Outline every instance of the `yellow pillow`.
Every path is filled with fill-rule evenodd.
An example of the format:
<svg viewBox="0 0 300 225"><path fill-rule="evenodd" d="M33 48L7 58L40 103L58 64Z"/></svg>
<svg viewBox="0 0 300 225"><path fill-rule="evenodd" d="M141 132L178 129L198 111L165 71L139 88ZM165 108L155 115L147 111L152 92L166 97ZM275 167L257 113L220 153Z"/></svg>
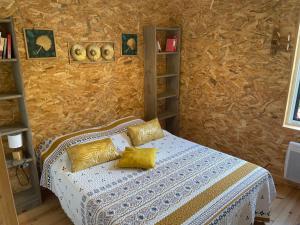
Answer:
<svg viewBox="0 0 300 225"><path fill-rule="evenodd" d="M121 168L140 168L147 169L154 168L155 164L157 148L142 148L126 147L125 151L122 153L121 157L118 162L117 166Z"/></svg>
<svg viewBox="0 0 300 225"><path fill-rule="evenodd" d="M119 154L116 150L115 146L114 146L112 141L109 137L105 139L99 140L97 141L84 144L82 144L71 147L67 150L69 158L71 162L71 170L72 172L76 172L93 166L119 158Z"/></svg>
<svg viewBox="0 0 300 225"><path fill-rule="evenodd" d="M130 138L134 146L138 146L157 139L164 137L164 134L159 122L157 118L139 125L131 126L128 127L128 135Z"/></svg>

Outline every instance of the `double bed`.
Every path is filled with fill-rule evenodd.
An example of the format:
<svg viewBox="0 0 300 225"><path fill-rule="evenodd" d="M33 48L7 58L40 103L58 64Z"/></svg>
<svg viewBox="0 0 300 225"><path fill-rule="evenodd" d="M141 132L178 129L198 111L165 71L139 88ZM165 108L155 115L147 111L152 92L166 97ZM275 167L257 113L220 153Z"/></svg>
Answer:
<svg viewBox="0 0 300 225"><path fill-rule="evenodd" d="M154 147L158 149L155 169L150 170L132 169L122 169L116 167L116 161L112 161L89 168L78 172L72 173L69 159L66 150L71 146L94 141L110 137L120 153L127 146L131 146L130 138L126 135L126 127L144 122L144 120L128 117L104 126L88 129L47 140L38 147L42 167L41 186L49 189L58 197L62 207L75 225L124 225L147 224L170 225L184 224L189 225L214 224L231 225L248 225L253 224L255 220L268 221L270 216L270 205L276 194L272 177L268 171L251 163L183 139L164 131L165 137L145 144L140 147Z"/></svg>

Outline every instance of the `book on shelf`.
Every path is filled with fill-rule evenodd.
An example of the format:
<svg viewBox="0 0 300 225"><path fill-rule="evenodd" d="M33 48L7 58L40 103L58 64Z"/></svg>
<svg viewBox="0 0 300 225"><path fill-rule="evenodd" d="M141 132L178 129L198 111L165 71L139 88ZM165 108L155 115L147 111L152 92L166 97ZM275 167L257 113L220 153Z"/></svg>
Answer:
<svg viewBox="0 0 300 225"><path fill-rule="evenodd" d="M7 47L7 38L4 38L3 41L4 42L3 47L2 59L6 59Z"/></svg>
<svg viewBox="0 0 300 225"><path fill-rule="evenodd" d="M11 59L12 57L12 37L10 33L7 34L7 37L3 37L3 33L0 32L0 59Z"/></svg>
<svg viewBox="0 0 300 225"><path fill-rule="evenodd" d="M12 42L11 35L12 34L8 33L7 38L7 59L11 59L11 46Z"/></svg>
<svg viewBox="0 0 300 225"><path fill-rule="evenodd" d="M3 51L4 47L4 38L0 37L0 57L2 58Z"/></svg>
<svg viewBox="0 0 300 225"><path fill-rule="evenodd" d="M166 43L166 50L164 51L169 52L176 52L177 50L177 37L175 36L171 37L168 37Z"/></svg>

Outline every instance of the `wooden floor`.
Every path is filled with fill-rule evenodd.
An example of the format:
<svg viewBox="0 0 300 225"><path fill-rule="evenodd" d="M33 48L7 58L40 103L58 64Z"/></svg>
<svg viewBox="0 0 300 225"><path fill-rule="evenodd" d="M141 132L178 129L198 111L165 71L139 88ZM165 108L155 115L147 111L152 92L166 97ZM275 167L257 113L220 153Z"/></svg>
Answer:
<svg viewBox="0 0 300 225"><path fill-rule="evenodd" d="M266 225L300 225L300 190L295 189L285 186L278 186L277 189L277 197L274 201L271 208L271 222ZM49 198L48 196L45 202L39 207L27 212L20 215L19 216L20 225L72 225L71 221L70 221L61 208L59 203L57 199L52 195Z"/></svg>

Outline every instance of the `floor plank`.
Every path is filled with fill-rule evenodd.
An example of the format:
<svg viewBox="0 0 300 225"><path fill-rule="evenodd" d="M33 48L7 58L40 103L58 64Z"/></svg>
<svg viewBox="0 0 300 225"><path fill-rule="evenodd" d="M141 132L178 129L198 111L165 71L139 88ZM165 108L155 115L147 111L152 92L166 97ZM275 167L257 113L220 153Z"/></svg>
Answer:
<svg viewBox="0 0 300 225"><path fill-rule="evenodd" d="M265 225L300 225L300 190L292 188L288 186L277 186L277 198L273 202L271 208L271 221ZM56 197L52 195L48 195L48 196L42 205L30 211L24 213L18 216L20 225L72 225L72 223L66 215L61 208L59 203Z"/></svg>

